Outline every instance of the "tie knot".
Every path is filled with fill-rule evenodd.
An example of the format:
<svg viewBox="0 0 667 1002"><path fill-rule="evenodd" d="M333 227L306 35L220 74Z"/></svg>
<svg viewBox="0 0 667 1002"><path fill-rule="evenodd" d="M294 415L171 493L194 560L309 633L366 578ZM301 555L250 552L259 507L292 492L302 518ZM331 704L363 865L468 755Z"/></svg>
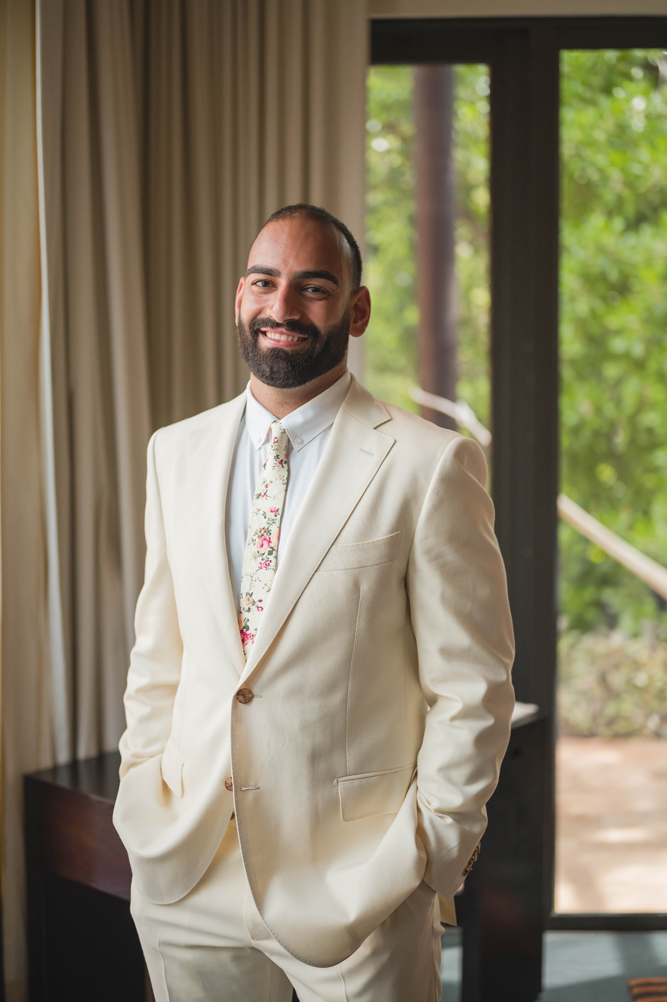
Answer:
<svg viewBox="0 0 667 1002"><path fill-rule="evenodd" d="M278 451L285 452L287 448L288 438L287 432L281 422L275 420L270 427L270 440L273 451Z"/></svg>

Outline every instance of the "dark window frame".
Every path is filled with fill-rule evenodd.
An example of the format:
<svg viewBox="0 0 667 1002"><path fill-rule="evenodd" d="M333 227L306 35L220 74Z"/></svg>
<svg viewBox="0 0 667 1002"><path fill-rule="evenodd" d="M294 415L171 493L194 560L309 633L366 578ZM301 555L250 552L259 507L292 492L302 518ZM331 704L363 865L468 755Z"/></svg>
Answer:
<svg viewBox="0 0 667 1002"><path fill-rule="evenodd" d="M372 64L487 63L491 78L491 410L494 435L493 478L498 536L506 564L517 645L514 679L518 699L538 704L550 720L544 787L546 810L544 821L544 924L553 928L667 929L667 914L553 915L555 828L555 786L554 782L557 576L557 501L559 474L558 403L559 161L559 54L562 49L667 48L667 17L546 17L383 19L371 21L371 60Z"/></svg>

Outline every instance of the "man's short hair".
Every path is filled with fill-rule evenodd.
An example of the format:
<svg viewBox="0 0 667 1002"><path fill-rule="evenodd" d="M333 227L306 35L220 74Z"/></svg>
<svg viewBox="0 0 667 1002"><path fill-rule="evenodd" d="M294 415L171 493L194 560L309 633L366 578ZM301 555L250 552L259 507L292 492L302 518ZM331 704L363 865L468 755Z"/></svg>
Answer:
<svg viewBox="0 0 667 1002"><path fill-rule="evenodd" d="M358 244L351 232L343 222L321 207L306 203L296 203L277 210L269 216L264 225L265 226L273 222L302 216L317 222L330 224L340 232L346 241L350 252L353 287L355 290L360 287L362 279L362 258Z"/></svg>

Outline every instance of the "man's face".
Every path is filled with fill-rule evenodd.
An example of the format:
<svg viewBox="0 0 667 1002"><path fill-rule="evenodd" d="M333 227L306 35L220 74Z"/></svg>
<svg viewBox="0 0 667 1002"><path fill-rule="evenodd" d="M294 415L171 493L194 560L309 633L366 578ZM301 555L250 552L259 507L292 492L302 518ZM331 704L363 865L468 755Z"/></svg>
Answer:
<svg viewBox="0 0 667 1002"><path fill-rule="evenodd" d="M345 359L351 329L354 300L346 246L341 234L332 226L299 216L267 224L260 233L251 248L246 275L240 281L236 299L237 333L242 354L251 372L262 382L272 387L287 388L300 386L333 369Z"/></svg>

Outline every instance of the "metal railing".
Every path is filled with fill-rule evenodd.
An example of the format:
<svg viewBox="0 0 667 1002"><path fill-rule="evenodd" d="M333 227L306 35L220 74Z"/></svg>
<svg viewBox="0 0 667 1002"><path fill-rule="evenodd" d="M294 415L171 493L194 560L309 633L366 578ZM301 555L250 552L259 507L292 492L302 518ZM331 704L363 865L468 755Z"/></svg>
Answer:
<svg viewBox="0 0 667 1002"><path fill-rule="evenodd" d="M560 493L557 500L558 515L577 531L645 583L657 594L667 601L667 569L626 541L604 525L565 494ZM466 428L489 454L493 435L478 419L468 404L463 401L452 401L412 386L409 394L416 403L451 417L462 427Z"/></svg>

